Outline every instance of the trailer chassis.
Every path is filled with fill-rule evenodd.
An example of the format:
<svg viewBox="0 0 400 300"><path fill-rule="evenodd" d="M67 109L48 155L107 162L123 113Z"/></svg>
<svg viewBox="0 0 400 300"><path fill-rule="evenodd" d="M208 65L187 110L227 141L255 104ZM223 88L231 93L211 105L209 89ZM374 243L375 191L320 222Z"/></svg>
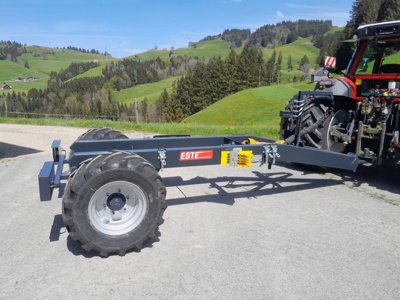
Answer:
<svg viewBox="0 0 400 300"><path fill-rule="evenodd" d="M63 220L73 239L81 243L84 249L98 251L102 257L114 252L123 255L129 250L141 248L143 241L154 236L155 232L163 221L162 215L167 206L165 199L166 193L159 171L168 168L219 165L248 168L254 163L265 165L270 169L272 165L278 162L287 162L355 171L362 162L354 153L345 154L330 152L297 144L293 145L284 144L279 141L250 135L232 135L228 136L199 137L181 136L159 136L131 139L77 140L70 147L71 151L69 157L62 148L60 140L55 140L52 145L53 160L45 162L38 176L40 197L41 201L51 201L53 191L67 182L63 197ZM68 169L64 171L66 164Z"/></svg>

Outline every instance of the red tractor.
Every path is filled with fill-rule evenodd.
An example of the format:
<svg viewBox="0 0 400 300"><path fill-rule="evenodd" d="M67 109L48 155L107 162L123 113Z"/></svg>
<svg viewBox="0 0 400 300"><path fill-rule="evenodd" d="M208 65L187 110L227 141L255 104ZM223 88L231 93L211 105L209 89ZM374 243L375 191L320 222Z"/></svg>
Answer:
<svg viewBox="0 0 400 300"><path fill-rule="evenodd" d="M372 164L381 164L382 158L391 157L398 157L400 150L399 132L400 124L400 21L395 21L361 26L355 31L354 38L357 44L346 71L344 77L336 78L329 76L316 84L314 91L301 91L292 99L281 113L281 139L287 143L299 146L309 146L334 152L355 153L362 159Z"/></svg>

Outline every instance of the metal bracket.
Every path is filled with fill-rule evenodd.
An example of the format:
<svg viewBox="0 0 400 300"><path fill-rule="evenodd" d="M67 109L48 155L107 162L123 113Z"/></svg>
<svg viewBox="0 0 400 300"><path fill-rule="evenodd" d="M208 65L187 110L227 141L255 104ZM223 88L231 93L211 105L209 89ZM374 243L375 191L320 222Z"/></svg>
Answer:
<svg viewBox="0 0 400 300"><path fill-rule="evenodd" d="M269 145L264 145L264 152L265 154L264 159L264 163L267 163L268 165L268 169L271 169L272 164L275 164L276 158L279 158L280 156L278 152L278 146L273 144L267 144Z"/></svg>
<svg viewBox="0 0 400 300"><path fill-rule="evenodd" d="M158 158L160 161L161 168L160 168L162 172L164 168L164 167L166 164L166 150L158 150Z"/></svg>
<svg viewBox="0 0 400 300"><path fill-rule="evenodd" d="M237 167L238 163L238 154L240 150L241 152L241 148L233 148L230 152L229 165L232 167Z"/></svg>

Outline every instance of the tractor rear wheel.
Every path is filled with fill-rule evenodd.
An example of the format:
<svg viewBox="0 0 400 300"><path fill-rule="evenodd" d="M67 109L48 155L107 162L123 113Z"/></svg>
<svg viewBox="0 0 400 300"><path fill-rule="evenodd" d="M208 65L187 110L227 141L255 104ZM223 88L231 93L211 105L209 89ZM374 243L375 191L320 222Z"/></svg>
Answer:
<svg viewBox="0 0 400 300"><path fill-rule="evenodd" d="M312 101L304 107L302 114L301 125L301 135L305 145L313 147L320 149L326 149L326 142L328 138L330 121L333 115L332 109L327 104L322 101L315 100L317 101Z"/></svg>
<svg viewBox="0 0 400 300"><path fill-rule="evenodd" d="M301 126L301 138L306 146L314 147L320 149L328 150L334 152L343 152L345 148L344 142L332 136L332 128L336 127L344 122L347 114L343 115L343 109L335 113L331 104L327 101L326 97L316 97L315 99L305 106L302 113Z"/></svg>
<svg viewBox="0 0 400 300"><path fill-rule="evenodd" d="M290 137L293 136L294 138L294 127L292 123L292 119L286 118L281 118L280 127L280 140L285 140ZM293 114L293 104L295 100L297 97L296 93L291 100L287 102L284 110ZM290 143L293 141L289 142Z"/></svg>
<svg viewBox="0 0 400 300"><path fill-rule="evenodd" d="M115 253L123 255L130 250L140 250L144 241L154 237L158 228L163 222L163 214L167 206L165 199L166 195L166 190L158 173L152 165L140 156L125 152L116 151L106 154L100 155L89 161L82 163L78 169L72 173L66 187L62 201L63 205L62 214L65 225L72 239L79 242L86 251L97 251L102 257Z"/></svg>
<svg viewBox="0 0 400 300"><path fill-rule="evenodd" d="M345 142L338 137L340 132L343 136L347 133L346 130L347 119L348 113L344 110L334 111L329 97L318 96L312 98L306 106L301 110L301 124L299 124L299 115L296 119L284 118L281 119L280 139L284 140L290 144L294 142L295 138L295 128L299 125L300 134L300 138L306 146L327 150L334 152L344 152L345 148ZM294 108L294 101L297 98L295 97L286 105L285 110L293 114Z"/></svg>

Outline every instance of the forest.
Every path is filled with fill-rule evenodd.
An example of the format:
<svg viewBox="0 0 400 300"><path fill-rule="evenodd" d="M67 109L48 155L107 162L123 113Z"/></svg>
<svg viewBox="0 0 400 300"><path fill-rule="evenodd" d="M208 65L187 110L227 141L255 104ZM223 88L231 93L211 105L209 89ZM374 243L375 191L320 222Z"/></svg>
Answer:
<svg viewBox="0 0 400 300"><path fill-rule="evenodd" d="M114 119L132 119L138 109L141 115L141 120L148 122L178 122L227 96L245 89L275 84L280 82L280 75L283 68L289 70L295 67L306 69L309 64L322 66L324 56L334 53L338 62L344 62L337 68L344 69L354 47L352 43L341 43L345 40L351 38L353 31L362 24L374 23L399 19L400 15L400 7L397 0L357 0L352 4L351 16L344 29L325 34L332 28L332 21L300 20L296 22L282 22L275 25L266 25L253 32L246 29L227 29L219 35L206 37L202 40L220 39L230 43L231 53L225 58L216 57L206 62L196 57L178 56L171 50L167 62L159 58L147 61L140 61L128 58L108 63L102 70L102 76L94 77L73 78L99 65L95 62L73 63L67 68L58 72L52 72L46 89L32 89L25 93L7 93L0 97L7 106L4 110L22 113L60 114L85 118L108 117ZM115 98L115 92L138 85L160 81L173 76L180 76L173 85L172 92L164 91L155 105L148 105L146 98L137 108L133 105L119 104ZM269 59L263 60L262 48L274 48L278 45L290 43L300 37L312 36L313 45L321 50L316 62L310 62L305 55L298 66L292 66L290 56L287 65L282 66L282 53L274 51ZM0 58L15 61L25 51L25 45L16 42L0 41ZM244 47L240 54L233 50L238 47Z"/></svg>
<svg viewBox="0 0 400 300"><path fill-rule="evenodd" d="M214 36L209 36L200 41L209 40L220 39L231 43L231 50L249 43L254 46L272 49L278 46L289 44L294 41L299 37L306 37L323 35L333 28L331 20L304 20L300 19L295 22L289 21L283 21L283 22L271 25L266 25L259 28L252 33L249 29L226 29L222 34Z"/></svg>

